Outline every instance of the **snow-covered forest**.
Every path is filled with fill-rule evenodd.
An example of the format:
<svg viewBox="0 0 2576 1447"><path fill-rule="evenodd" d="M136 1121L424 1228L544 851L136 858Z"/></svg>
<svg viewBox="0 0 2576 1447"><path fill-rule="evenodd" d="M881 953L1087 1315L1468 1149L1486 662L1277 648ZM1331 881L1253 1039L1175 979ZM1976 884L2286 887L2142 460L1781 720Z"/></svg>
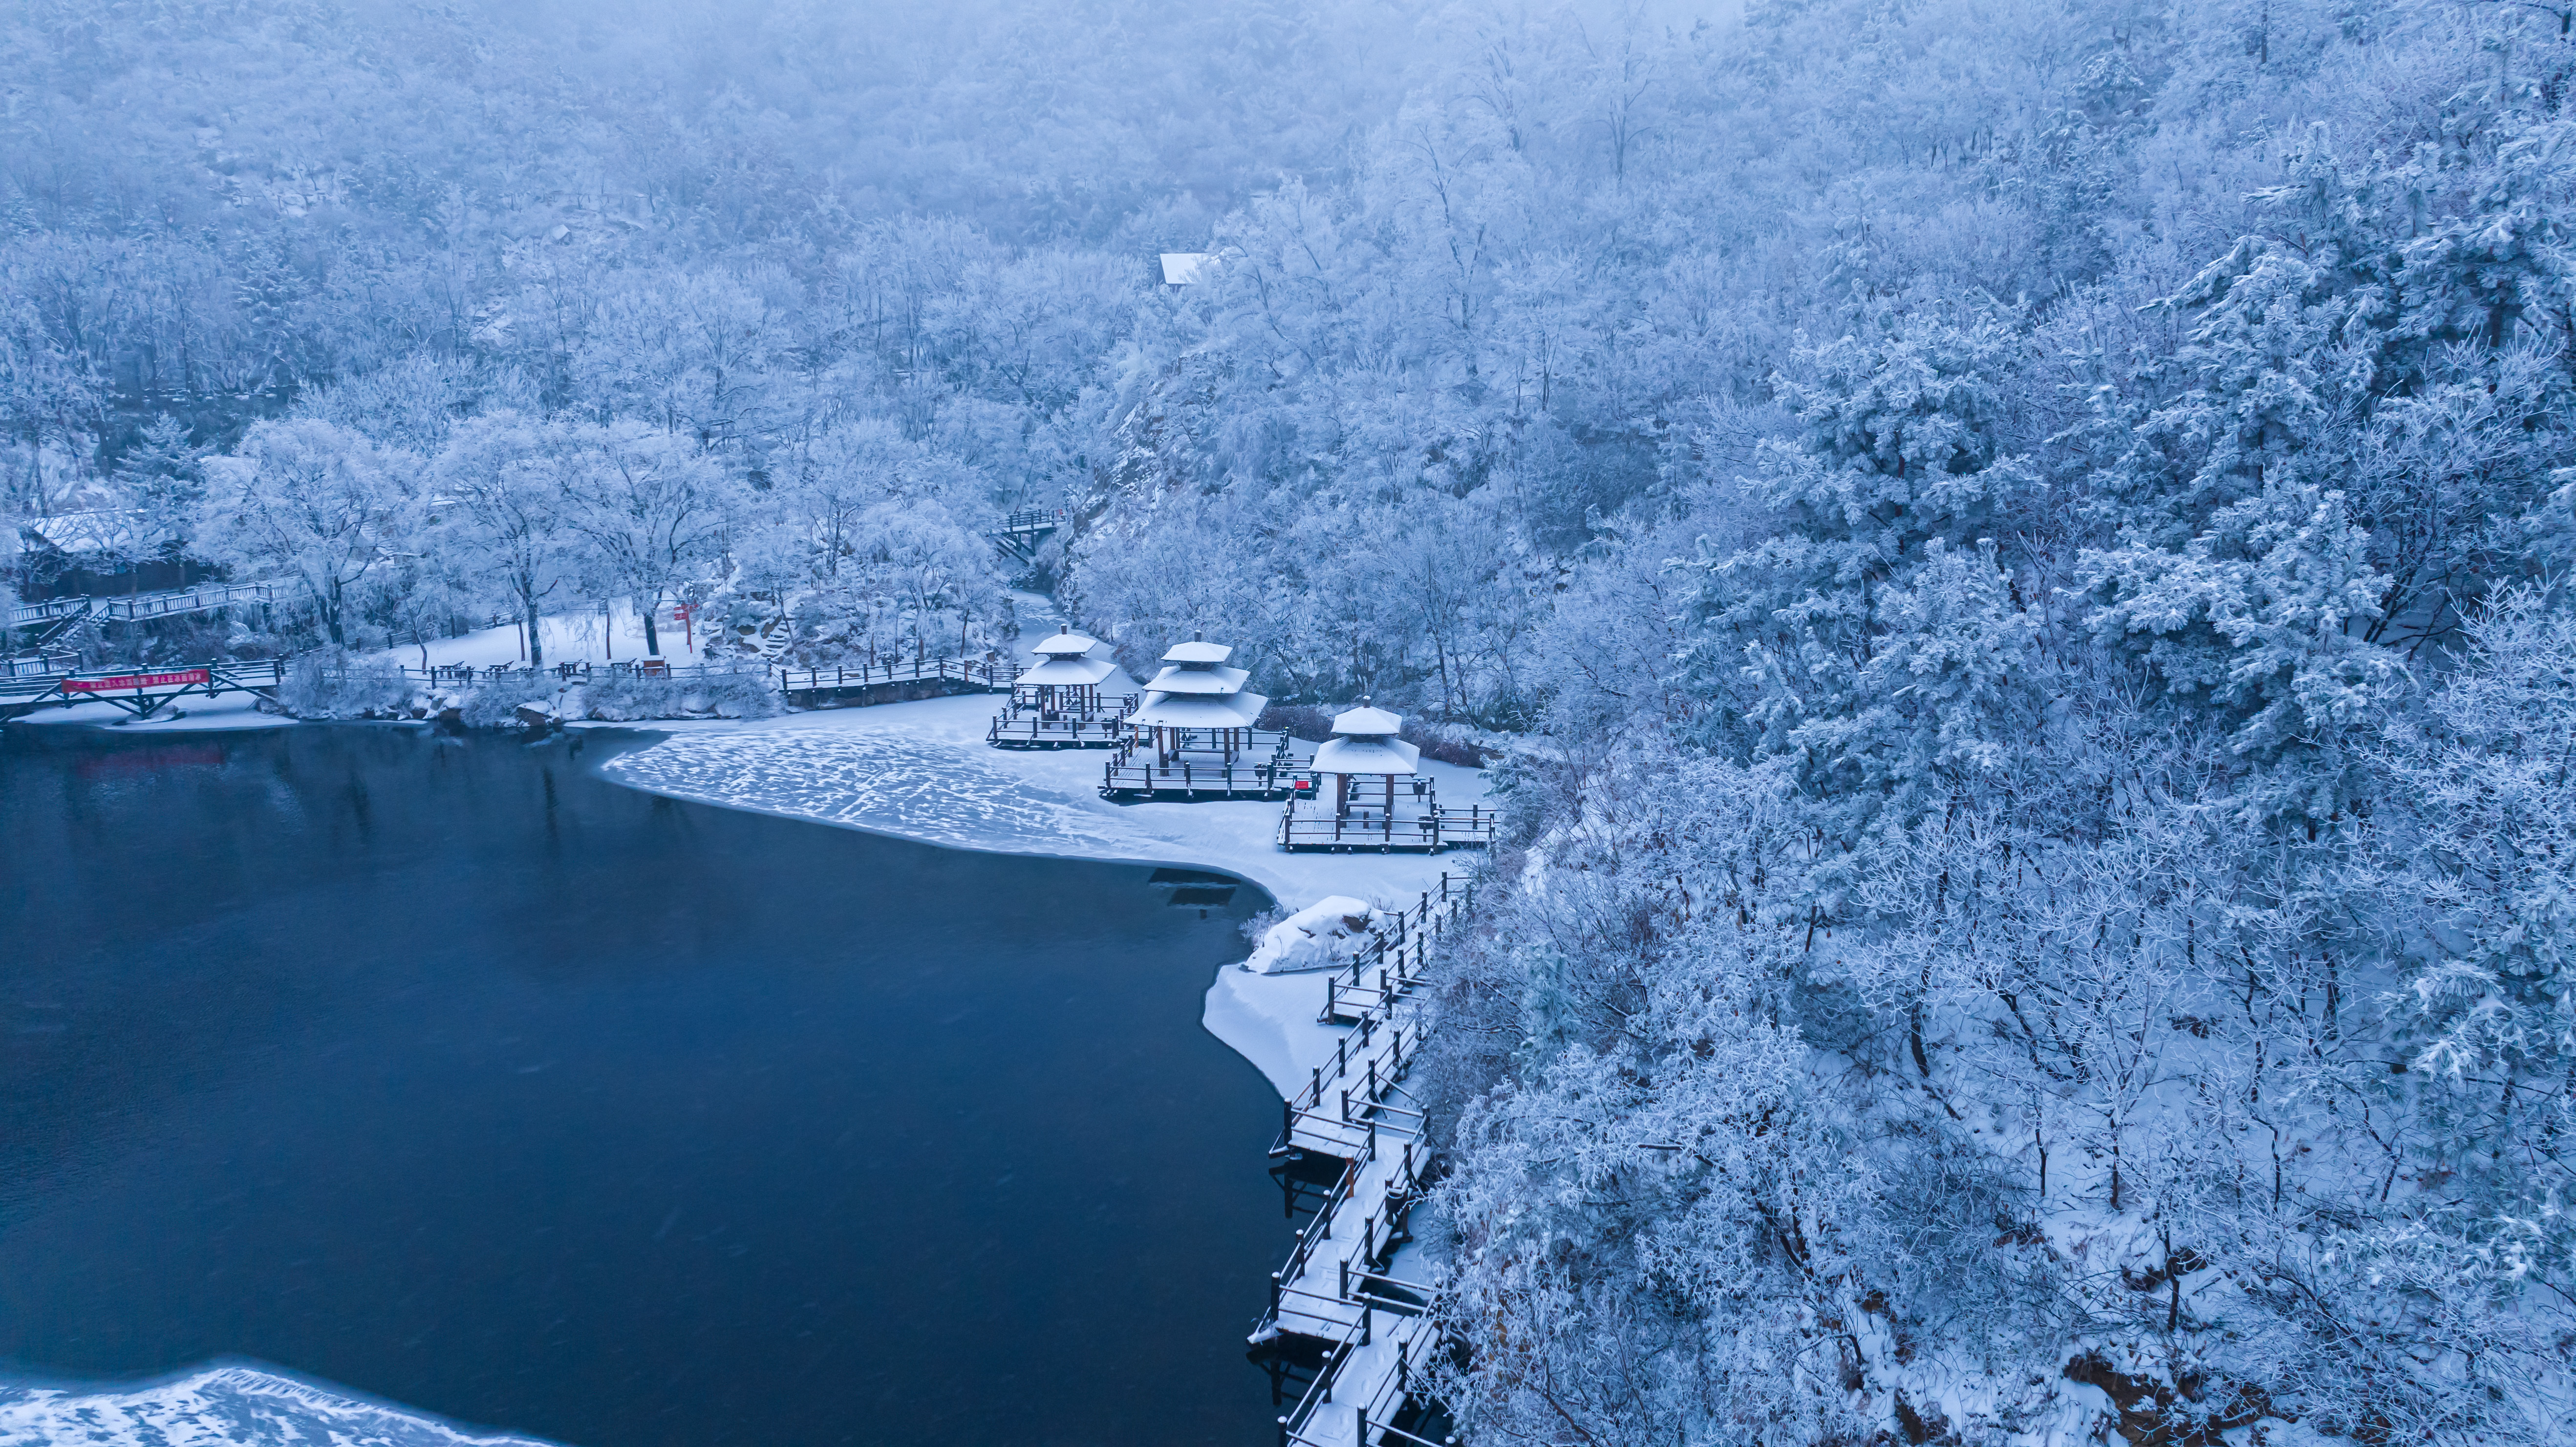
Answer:
<svg viewBox="0 0 2576 1447"><path fill-rule="evenodd" d="M2563 0L1754 0L1754 4L968 3L909 6L55 2L15 8L0 33L0 515L132 512L136 545L290 585L301 605L202 644L266 651L384 644L606 602L701 601L742 626L783 619L805 661L987 646L1027 582L1138 661L1203 628L1281 702L1377 701L1509 739L1487 925L1447 973L1429 1090L1450 1124L1434 1242L1448 1262L1446 1397L1474 1443L2563 1443L2576 1439L2576 597L2576 15ZM981 534L1026 507L1069 517L1026 575ZM1162 284L1163 252L1211 254L1189 285Z"/></svg>

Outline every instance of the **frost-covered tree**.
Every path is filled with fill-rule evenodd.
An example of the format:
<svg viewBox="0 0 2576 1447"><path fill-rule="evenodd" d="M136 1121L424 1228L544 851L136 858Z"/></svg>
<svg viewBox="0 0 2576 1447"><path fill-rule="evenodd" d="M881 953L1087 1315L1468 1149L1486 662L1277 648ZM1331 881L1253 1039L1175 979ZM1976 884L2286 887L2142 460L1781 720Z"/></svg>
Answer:
<svg viewBox="0 0 2576 1447"><path fill-rule="evenodd" d="M506 599L525 629L531 666L544 665L541 622L544 605L573 591L580 582L593 536L577 524L573 469L580 464L575 437L564 427L533 423L507 411L475 417L453 428L431 471L436 544L454 569L477 580L488 593Z"/></svg>
<svg viewBox="0 0 2576 1447"><path fill-rule="evenodd" d="M631 598L643 618L648 653L660 653L655 615L660 605L715 564L737 516L737 486L694 439L631 421L565 428L548 459L560 469L570 528L586 541L589 582L604 596Z"/></svg>
<svg viewBox="0 0 2576 1447"><path fill-rule="evenodd" d="M333 646L348 646L352 621L365 607L368 590L385 580L391 555L407 551L419 513L411 460L388 455L366 439L322 420L291 420L256 424L232 453L202 461L207 483L197 519L196 546L240 577L274 577L294 584Z"/></svg>

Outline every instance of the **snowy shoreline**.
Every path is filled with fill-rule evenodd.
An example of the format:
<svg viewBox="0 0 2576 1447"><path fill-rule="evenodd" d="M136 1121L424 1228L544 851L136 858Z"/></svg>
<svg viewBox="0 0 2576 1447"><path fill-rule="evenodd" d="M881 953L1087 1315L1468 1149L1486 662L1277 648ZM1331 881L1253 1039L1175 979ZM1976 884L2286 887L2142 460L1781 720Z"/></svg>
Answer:
<svg viewBox="0 0 2576 1447"><path fill-rule="evenodd" d="M802 713L758 721L695 721L576 726L643 730L664 737L601 765L601 777L645 792L948 847L1104 862L1185 866L1229 873L1261 887L1289 912L1336 894L1400 906L1467 870L1473 855L1284 853L1273 843L1280 805L1250 802L1112 804L1097 797L1102 750L995 750L983 738L998 697L965 695L917 702ZM1206 994L1202 1023L1210 1033L1256 1065L1284 1098L1331 1056L1339 1030L1315 1023L1326 989L1322 975L1255 975L1230 964L1218 971ZM1482 801L1485 783L1476 770L1425 762L1447 803Z"/></svg>

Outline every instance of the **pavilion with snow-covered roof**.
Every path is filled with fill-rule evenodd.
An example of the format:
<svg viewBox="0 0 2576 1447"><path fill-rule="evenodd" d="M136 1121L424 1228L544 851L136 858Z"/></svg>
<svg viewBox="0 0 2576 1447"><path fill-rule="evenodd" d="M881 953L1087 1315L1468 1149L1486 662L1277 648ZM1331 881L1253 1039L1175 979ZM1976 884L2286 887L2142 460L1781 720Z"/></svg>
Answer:
<svg viewBox="0 0 2576 1447"><path fill-rule="evenodd" d="M1067 630L1042 640L1030 650L1042 660L1018 677L1015 690L1025 692L1030 706L1044 712L1079 712L1099 707L1099 684L1117 670L1113 661L1089 656L1098 643L1090 638Z"/></svg>
<svg viewBox="0 0 2576 1447"><path fill-rule="evenodd" d="M1311 767L1311 785L1292 790L1280 826L1278 843L1284 850L1400 850L1435 852L1443 848L1491 843L1495 816L1480 806L1445 811L1438 805L1432 779L1421 770L1421 748L1401 737L1402 717L1364 702L1334 717L1331 738L1318 748Z"/></svg>
<svg viewBox="0 0 2576 1447"><path fill-rule="evenodd" d="M1247 689L1249 671L1226 665L1233 650L1195 636L1164 653L1162 669L1145 685L1142 703L1125 717L1126 743L1104 770L1102 797L1122 801L1276 800L1285 796L1297 769L1286 732L1256 730L1268 699Z"/></svg>
<svg viewBox="0 0 2576 1447"><path fill-rule="evenodd" d="M1100 685L1117 672L1117 665L1109 659L1090 656L1098 641L1067 629L1043 639L1031 651L1040 661L1023 671L1013 683L1010 701L988 729L988 742L1000 748L1117 747L1123 742L1122 722L1135 703L1134 694L1103 699Z"/></svg>
<svg viewBox="0 0 2576 1447"><path fill-rule="evenodd" d="M1146 686L1142 704L1125 718L1126 726L1140 746L1150 746L1158 764L1170 763L1187 751L1211 753L1210 763L1231 764L1253 747L1254 725L1268 703L1265 696L1246 691L1249 671L1224 665L1233 649L1194 638L1174 646L1163 655L1164 666Z"/></svg>
<svg viewBox="0 0 2576 1447"><path fill-rule="evenodd" d="M1331 778L1336 815L1347 815L1354 806L1379 806L1391 814L1396 811L1399 780L1410 797L1427 797L1427 781L1419 774L1420 748L1400 737L1402 717L1366 704L1334 717L1332 738L1318 748L1312 769L1318 781Z"/></svg>

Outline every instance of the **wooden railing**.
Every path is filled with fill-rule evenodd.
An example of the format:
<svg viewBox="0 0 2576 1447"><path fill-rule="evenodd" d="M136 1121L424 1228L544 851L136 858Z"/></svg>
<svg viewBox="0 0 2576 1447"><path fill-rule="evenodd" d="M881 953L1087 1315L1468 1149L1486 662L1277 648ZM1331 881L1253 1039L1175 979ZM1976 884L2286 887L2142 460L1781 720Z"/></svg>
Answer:
<svg viewBox="0 0 2576 1447"><path fill-rule="evenodd" d="M572 661L533 667L524 664L415 666L389 663L377 666L412 682L433 686L471 686L507 679L542 677L571 683L626 677L695 681L756 680L792 696L916 681L956 681L991 687L1008 687L1017 665L969 659L939 658L825 669L783 669L752 659L693 664L676 664L647 659L602 662Z"/></svg>
<svg viewBox="0 0 2576 1447"><path fill-rule="evenodd" d="M959 682L994 689L1009 689L1022 671L1016 663L945 657L902 660L825 669L775 669L781 691L788 694L829 692L895 683L935 681Z"/></svg>
<svg viewBox="0 0 2576 1447"><path fill-rule="evenodd" d="M124 597L86 596L54 599L16 607L11 613L12 625L21 627L81 616L128 622L183 615L243 603L268 604L276 600L276 585L265 583L202 583L185 588L142 593Z"/></svg>
<svg viewBox="0 0 2576 1447"><path fill-rule="evenodd" d="M1394 1425L1417 1391L1416 1373L1424 1353L1440 1345L1428 1312L1434 1288L1389 1276L1383 1265L1403 1237L1405 1217L1422 1195L1428 1162L1419 1143L1424 1119L1417 1108L1396 1103L1421 1034L1412 989L1428 967L1432 942L1464 923L1473 894L1443 874L1437 896L1426 891L1415 906L1380 917L1369 946L1329 981L1325 1020L1351 1020L1355 1028L1337 1043L1335 1060L1283 1103L1283 1124L1273 1157L1307 1150L1347 1162L1332 1191L1301 1233L1285 1265L1273 1276L1269 1309L1256 1328L1256 1340L1285 1331L1325 1342L1323 1362L1290 1412L1276 1419L1282 1447L1442 1447Z"/></svg>
<svg viewBox="0 0 2576 1447"><path fill-rule="evenodd" d="M71 673L78 663L78 655L70 652L40 652L0 659L0 679L12 680L56 677Z"/></svg>
<svg viewBox="0 0 2576 1447"><path fill-rule="evenodd" d="M1278 847L1289 850L1370 849L1434 852L1452 847L1483 847L1492 844L1497 824L1497 812L1474 805L1461 809L1434 806L1416 814L1380 808L1337 812L1320 802L1301 813L1302 798L1292 795L1289 807L1283 814L1277 834Z"/></svg>

